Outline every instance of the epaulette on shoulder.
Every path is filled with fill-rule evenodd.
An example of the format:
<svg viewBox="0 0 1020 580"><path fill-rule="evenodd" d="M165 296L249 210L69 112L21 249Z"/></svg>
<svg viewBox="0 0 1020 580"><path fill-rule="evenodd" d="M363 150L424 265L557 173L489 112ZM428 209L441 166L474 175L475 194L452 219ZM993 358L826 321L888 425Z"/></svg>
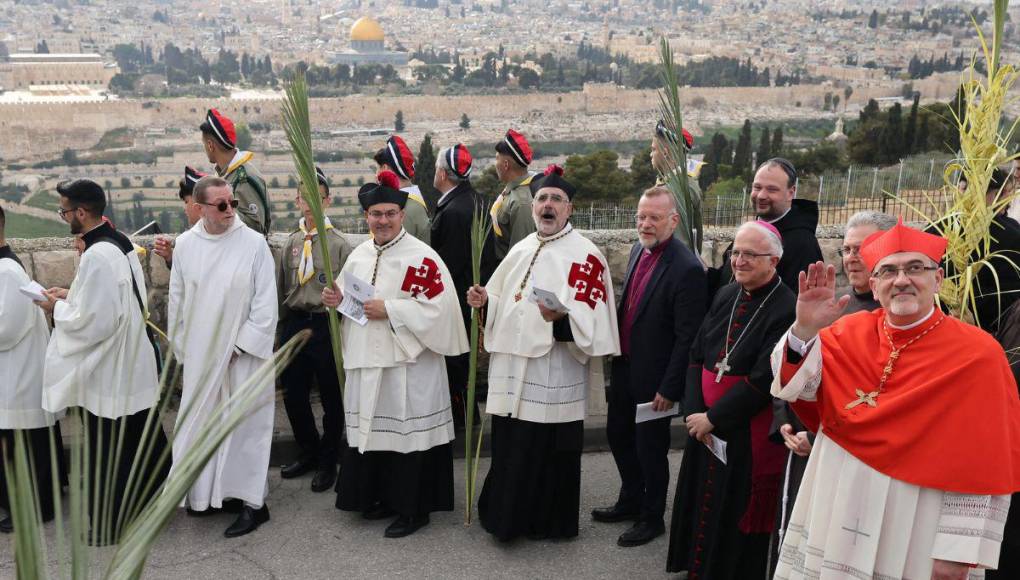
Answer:
<svg viewBox="0 0 1020 580"><path fill-rule="evenodd" d="M524 180L522 181L518 187L523 186L529 186L537 174L532 174Z"/></svg>

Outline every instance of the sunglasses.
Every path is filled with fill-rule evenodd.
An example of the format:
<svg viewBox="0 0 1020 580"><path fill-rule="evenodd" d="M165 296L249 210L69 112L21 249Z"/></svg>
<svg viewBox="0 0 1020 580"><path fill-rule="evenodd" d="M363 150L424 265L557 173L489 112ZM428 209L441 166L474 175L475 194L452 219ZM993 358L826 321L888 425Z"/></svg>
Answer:
<svg viewBox="0 0 1020 580"><path fill-rule="evenodd" d="M235 209L238 207L239 203L238 199L233 199L230 201L221 201L216 204L200 202L195 202L204 205L216 208L220 212L225 212L228 206Z"/></svg>

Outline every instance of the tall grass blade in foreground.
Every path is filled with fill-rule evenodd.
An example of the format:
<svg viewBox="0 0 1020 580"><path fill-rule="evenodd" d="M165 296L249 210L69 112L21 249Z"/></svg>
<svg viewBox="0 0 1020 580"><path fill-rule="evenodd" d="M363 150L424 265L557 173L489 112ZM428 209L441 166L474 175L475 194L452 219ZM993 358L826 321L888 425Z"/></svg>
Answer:
<svg viewBox="0 0 1020 580"><path fill-rule="evenodd" d="M265 388L287 365L308 339L308 330L293 338L260 367L251 377L213 411L216 420L203 424L194 439L194 443L177 463L165 482L134 479L141 495L128 493L116 521L127 522L100 577L120 580L141 578L149 553L206 464L228 435L255 410L264 394ZM55 478L52 490L37 490L35 470L23 433L16 433L12 461L5 462L12 518L15 526L14 542L16 573L19 579L44 579L50 577L38 493L53 493L59 578L86 579L93 576L90 561L96 554L88 545L88 540L113 540L112 509L99 509L93 522L88 521L87 503L92 495L88 433L83 429L81 435L71 442L69 474L69 513L66 521L63 515L59 481ZM143 438L144 444L134 458L131 467L132 474L149 463L153 450L150 439L160 427L159 419L164 413L171 397L161 397L162 403L152 408ZM165 394L171 381L172 350L168 350L160 383L160 392ZM56 475L57 452L63 450L50 429L51 467ZM70 411L83 424L84 412L76 407ZM99 472L105 476L111 475L113 470L100 467ZM168 460L169 444L159 460ZM189 414L191 409L180 409L181 417ZM65 552L65 542L69 534L69 551ZM150 497L146 491L153 489L159 491Z"/></svg>

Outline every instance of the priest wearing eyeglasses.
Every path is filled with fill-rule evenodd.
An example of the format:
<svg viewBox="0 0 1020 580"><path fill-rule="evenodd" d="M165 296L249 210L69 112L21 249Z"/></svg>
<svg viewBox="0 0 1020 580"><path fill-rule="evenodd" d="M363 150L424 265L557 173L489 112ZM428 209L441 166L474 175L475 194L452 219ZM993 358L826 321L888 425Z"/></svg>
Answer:
<svg viewBox="0 0 1020 580"><path fill-rule="evenodd" d="M278 315L277 289L273 256L261 233L247 227L236 214L237 202L228 183L220 177L206 176L194 186L194 198L201 208L201 220L176 240L170 285L168 331L177 360L184 365L181 408L190 412L178 416L173 451L174 463L187 452L199 430L208 422L220 420L212 411L250 378L264 362L272 356ZM192 516L223 509L226 499L238 500L228 505L241 505L238 519L224 532L228 538L248 534L270 518L264 500L268 492L268 468L274 418L274 386L271 376L260 388L265 392L251 414L228 436L200 474L183 501Z"/></svg>
<svg viewBox="0 0 1020 580"><path fill-rule="evenodd" d="M364 320L358 321L345 316L342 324L345 376L344 399L347 442L336 487L336 509L359 512L367 520L393 519L382 534L389 539L411 535L430 522L430 512L453 510L453 455L454 426L445 356L458 356L469 349L453 278L438 252L403 229L408 195L393 172L380 171L377 183L366 183L357 194L372 236L353 250L335 284L322 289L322 304L335 308L342 302L345 279L353 276L352 288L359 288L362 282L371 286L371 298L363 302Z"/></svg>
<svg viewBox="0 0 1020 580"><path fill-rule="evenodd" d="M840 318L851 297L835 298L834 268L819 262L800 275L796 322L774 348L772 394L793 403L794 410L818 433L780 554L776 578L824 578L831 574L873 578L965 579L997 565L1010 494L1020 489L1020 398L1004 352L990 335L941 312L934 303L944 275L939 265L947 245L946 239L903 226L902 222L888 231L875 233L862 243L861 256L871 274L871 288L883 308Z"/></svg>
<svg viewBox="0 0 1020 580"><path fill-rule="evenodd" d="M725 579L765 578L768 568L769 538L774 524L779 489L786 457L786 447L767 438L773 415L769 390L773 375L768 359L773 347L794 320L795 297L775 269L783 255L783 241L777 229L766 221L747 222L737 230L729 260L736 280L718 291L691 347L682 407L689 433L675 495L667 567L670 572L688 571L688 579ZM717 450L725 443L725 454L715 455L709 446Z"/></svg>

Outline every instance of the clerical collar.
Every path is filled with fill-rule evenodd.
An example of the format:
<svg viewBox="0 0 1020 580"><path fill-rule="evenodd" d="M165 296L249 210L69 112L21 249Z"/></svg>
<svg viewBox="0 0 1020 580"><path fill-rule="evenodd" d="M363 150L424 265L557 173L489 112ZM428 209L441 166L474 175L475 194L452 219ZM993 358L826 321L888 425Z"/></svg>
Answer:
<svg viewBox="0 0 1020 580"><path fill-rule="evenodd" d="M670 240L669 239L657 242L656 244L649 248L643 248L643 253L651 255L661 254L668 245Z"/></svg>
<svg viewBox="0 0 1020 580"><path fill-rule="evenodd" d="M890 328L897 330L909 330L919 326L928 320L932 317L936 309L935 309L934 304L931 309L927 315L916 321L906 325L901 326L893 324L887 320L886 322Z"/></svg>
<svg viewBox="0 0 1020 580"><path fill-rule="evenodd" d="M874 300L873 294L870 290L863 292L859 293L855 290L851 288L851 292L854 297L858 300L862 302L866 302Z"/></svg>
<svg viewBox="0 0 1020 580"><path fill-rule="evenodd" d="M377 252L381 253L390 248L396 245L405 236L406 232L402 227L400 233L393 239L385 244L381 246L377 244L373 241L374 246Z"/></svg>
<svg viewBox="0 0 1020 580"><path fill-rule="evenodd" d="M81 235L81 238L84 243L86 249L90 247L102 238L113 238L115 230L107 221L103 221L98 225L96 226L89 231Z"/></svg>
<svg viewBox="0 0 1020 580"><path fill-rule="evenodd" d="M759 221L765 221L770 224L774 224L779 221L783 219L792 209L792 204L791 207L786 210L782 215L776 218L769 220L762 220L759 217Z"/></svg>
<svg viewBox="0 0 1020 580"><path fill-rule="evenodd" d="M768 283L749 291L740 286L740 292L748 298L756 298L760 296L770 294L777 286L777 282L781 284L778 274L774 274Z"/></svg>
<svg viewBox="0 0 1020 580"><path fill-rule="evenodd" d="M537 233L536 234L538 241L544 243L548 243L554 241L563 237L572 231L572 225L568 221L563 228L556 233L552 235L547 237Z"/></svg>

